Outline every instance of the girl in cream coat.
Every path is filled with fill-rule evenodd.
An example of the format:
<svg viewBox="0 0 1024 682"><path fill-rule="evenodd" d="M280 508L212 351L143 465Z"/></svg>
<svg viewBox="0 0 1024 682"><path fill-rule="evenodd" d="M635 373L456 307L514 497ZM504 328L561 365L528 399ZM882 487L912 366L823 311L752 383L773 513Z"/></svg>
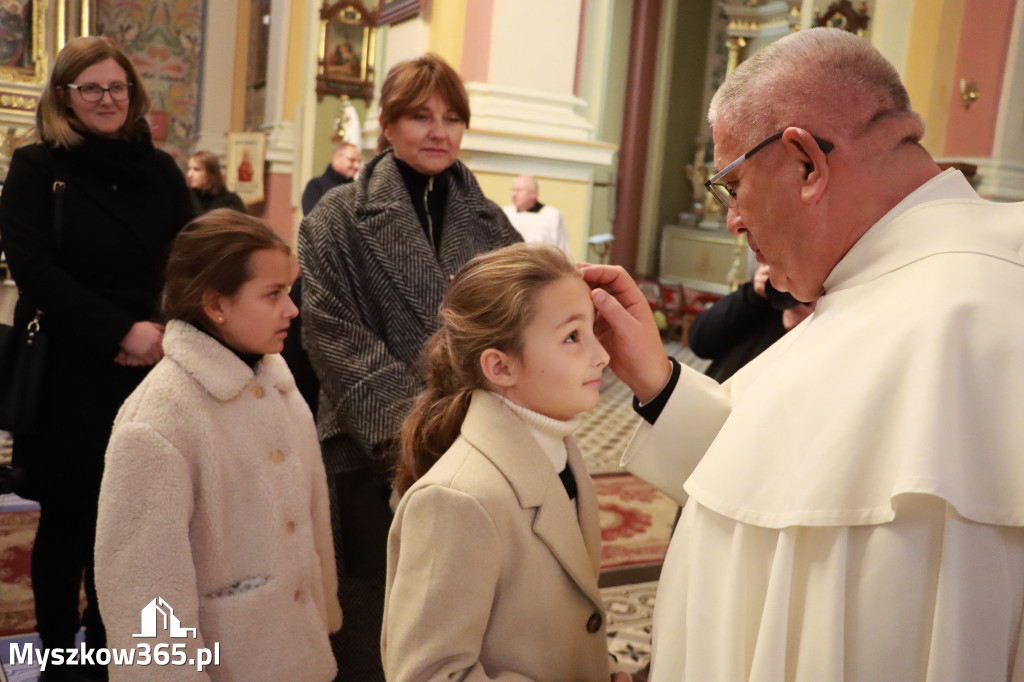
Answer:
<svg viewBox="0 0 1024 682"><path fill-rule="evenodd" d="M594 313L588 290L572 262L554 245L523 243L474 258L455 278L441 308L441 327L426 347L429 383L403 427L401 460L395 487L403 495L390 531L382 654L388 680L540 680L608 682L612 674L598 581L601 544L596 494L571 435L582 412L597 404L602 370L609 358L593 334ZM628 680L626 673L617 673L614 680Z"/></svg>
<svg viewBox="0 0 1024 682"><path fill-rule="evenodd" d="M340 627L326 482L312 416L278 352L296 309L286 293L295 273L286 245L260 221L225 209L210 213L185 228L172 249L163 301L169 321L164 338L165 356L123 406L113 427L102 485L95 557L98 594L111 648L165 647L173 660L182 652L185 665L110 666L110 679L331 680L337 671L327 635ZM186 661L197 659L202 648L214 650L220 663L200 671ZM179 637L152 613L153 606L192 630ZM146 615L157 620L155 637L137 638L153 631Z"/></svg>

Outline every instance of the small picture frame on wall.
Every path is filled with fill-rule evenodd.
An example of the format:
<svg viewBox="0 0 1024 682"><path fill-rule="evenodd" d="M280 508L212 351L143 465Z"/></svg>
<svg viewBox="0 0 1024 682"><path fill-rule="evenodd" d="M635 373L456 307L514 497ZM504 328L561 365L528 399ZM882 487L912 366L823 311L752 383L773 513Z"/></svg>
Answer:
<svg viewBox="0 0 1024 682"><path fill-rule="evenodd" d="M417 16L426 4L426 0L381 0L379 7L378 25L384 26L394 24L411 18Z"/></svg>
<svg viewBox="0 0 1024 682"><path fill-rule="evenodd" d="M373 96L373 67L375 48L374 16L357 0L343 0L321 10L321 56L317 78L317 95L319 100L328 94L362 98L368 102Z"/></svg>
<svg viewBox="0 0 1024 682"><path fill-rule="evenodd" d="M247 205L264 201L264 179L265 133L229 133L227 146L226 185L229 190L236 193Z"/></svg>

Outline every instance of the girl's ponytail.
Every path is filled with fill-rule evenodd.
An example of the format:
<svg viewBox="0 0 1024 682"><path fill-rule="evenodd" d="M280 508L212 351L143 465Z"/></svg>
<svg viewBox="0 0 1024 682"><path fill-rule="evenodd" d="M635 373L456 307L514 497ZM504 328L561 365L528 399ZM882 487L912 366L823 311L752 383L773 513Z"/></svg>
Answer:
<svg viewBox="0 0 1024 682"><path fill-rule="evenodd" d="M452 367L450 360L452 356L446 331L443 327L431 337L425 348L424 356L429 376L429 387L418 396L411 411L402 425L400 455L394 485L399 495L403 495L412 484L427 472L452 444L458 436L461 424L468 410L474 385L459 385L457 368Z"/></svg>

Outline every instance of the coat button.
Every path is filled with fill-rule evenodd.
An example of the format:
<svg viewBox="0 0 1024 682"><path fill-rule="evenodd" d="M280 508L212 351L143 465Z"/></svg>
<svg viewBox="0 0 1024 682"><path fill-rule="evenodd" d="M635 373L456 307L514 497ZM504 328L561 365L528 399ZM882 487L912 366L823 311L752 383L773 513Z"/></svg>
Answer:
<svg viewBox="0 0 1024 682"><path fill-rule="evenodd" d="M587 632L592 634L598 632L602 625L602 616L598 613L593 613L589 618L586 625Z"/></svg>
<svg viewBox="0 0 1024 682"><path fill-rule="evenodd" d="M284 453L280 450L276 450L271 454L271 458L274 463L281 463L285 458Z"/></svg>
<svg viewBox="0 0 1024 682"><path fill-rule="evenodd" d="M296 524L294 522L290 521L289 521L286 526L289 533L294 533L296 528Z"/></svg>
<svg viewBox="0 0 1024 682"><path fill-rule="evenodd" d="M258 399L263 398L265 394L265 392L262 386L254 387L252 392L254 396Z"/></svg>

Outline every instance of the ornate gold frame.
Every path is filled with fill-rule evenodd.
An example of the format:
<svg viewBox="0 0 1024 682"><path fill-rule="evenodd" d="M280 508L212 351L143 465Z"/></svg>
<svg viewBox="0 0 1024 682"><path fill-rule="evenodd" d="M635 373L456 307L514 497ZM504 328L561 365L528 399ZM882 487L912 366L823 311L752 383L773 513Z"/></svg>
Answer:
<svg viewBox="0 0 1024 682"><path fill-rule="evenodd" d="M66 44L72 38L94 34L93 26L95 15L95 0L58 0L56 28L57 32L55 52L59 52Z"/></svg>
<svg viewBox="0 0 1024 682"><path fill-rule="evenodd" d="M43 85L48 74L48 60L46 46L45 20L47 5L47 0L33 0L32 15L32 25L29 34L32 40L31 53L32 65L28 67L20 67L0 66L0 82L7 84ZM28 0L23 0L22 7Z"/></svg>
<svg viewBox="0 0 1024 682"><path fill-rule="evenodd" d="M320 10L321 24L319 51L320 57L316 82L316 91L319 100L328 94L339 95L345 94L369 101L373 95L375 44L374 14L368 11L359 0L342 0ZM346 29L359 35L359 45L357 51L359 56L358 73L345 74L331 65L332 55L341 44L334 40L336 28Z"/></svg>

